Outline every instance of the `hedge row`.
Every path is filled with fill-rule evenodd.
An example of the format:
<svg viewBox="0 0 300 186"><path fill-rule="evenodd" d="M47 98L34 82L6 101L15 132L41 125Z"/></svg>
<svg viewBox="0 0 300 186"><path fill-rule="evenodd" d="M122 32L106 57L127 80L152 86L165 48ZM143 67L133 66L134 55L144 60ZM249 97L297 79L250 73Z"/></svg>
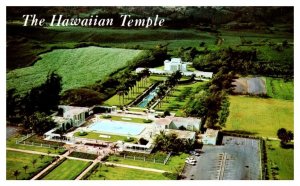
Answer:
<svg viewBox="0 0 300 186"><path fill-rule="evenodd" d="M60 160L53 166L45 172L39 177L38 176L38 180L44 179L43 178L57 167L63 163L67 158L64 157L64 158ZM57 158L56 159L57 161Z"/></svg>
<svg viewBox="0 0 300 186"><path fill-rule="evenodd" d="M79 152L73 151L69 156L73 157L86 159L93 160L97 158L98 156L96 154L92 154L81 152Z"/></svg>
<svg viewBox="0 0 300 186"><path fill-rule="evenodd" d="M90 171L87 172L81 179L82 180L86 180L87 178L91 176L91 174L92 174L97 171L98 168L100 164L100 162L96 163L90 170Z"/></svg>

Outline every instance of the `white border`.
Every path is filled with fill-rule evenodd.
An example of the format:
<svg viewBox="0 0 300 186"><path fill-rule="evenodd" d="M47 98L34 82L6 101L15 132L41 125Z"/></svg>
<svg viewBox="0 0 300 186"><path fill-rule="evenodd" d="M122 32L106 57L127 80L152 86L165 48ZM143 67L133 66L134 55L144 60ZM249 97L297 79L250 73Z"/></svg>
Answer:
<svg viewBox="0 0 300 186"><path fill-rule="evenodd" d="M1 141L6 141L6 134L5 130L6 116L5 112L6 106L6 28L6 6L294 6L295 15L294 16L294 33L299 33L299 27L298 20L300 8L297 4L298 0L262 0L258 1L254 0L204 0L200 1L182 0L171 1L171 0L166 1L158 0L141 0L131 1L117 0L95 1L87 0L83 1L65 0L53 0L49 1L41 0L7 0L3 2L2 0L0 10L0 28L1 37L0 41L1 61L0 65L1 83L0 82L1 90L1 110L0 114L2 131L0 130ZM5 143L1 143L1 153L0 158L2 165L0 169L1 177L1 185L15 185L19 184L26 185L51 185L62 184L67 185L71 184L82 185L113 185L118 184L135 186L143 184L148 185L181 185L198 185L202 184L209 185L249 185L285 185L290 184L295 185L299 180L297 176L299 169L297 165L299 165L298 157L299 155L298 144L296 141L295 146L294 162L295 174L294 179L297 181L75 181L6 181L6 164L5 157L6 159ZM298 138L299 124L300 122L298 113L300 100L299 99L299 77L297 73L299 69L299 54L295 52L294 56L295 72L295 90L294 95L295 110L294 114L295 118L294 124L295 138L295 142ZM295 34L294 43L294 51L299 51L298 42L299 44L299 36Z"/></svg>

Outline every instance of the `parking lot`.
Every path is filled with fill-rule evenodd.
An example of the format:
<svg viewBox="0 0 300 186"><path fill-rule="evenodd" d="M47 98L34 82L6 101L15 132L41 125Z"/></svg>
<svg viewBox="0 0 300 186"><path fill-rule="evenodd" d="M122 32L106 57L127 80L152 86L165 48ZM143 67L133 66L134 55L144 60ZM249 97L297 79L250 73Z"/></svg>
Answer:
<svg viewBox="0 0 300 186"><path fill-rule="evenodd" d="M243 138L228 136L224 136L222 141L222 145L217 146L205 145L203 146L201 155L199 157L195 156L197 162L195 166L186 164L183 174L187 180L257 180L261 179L260 152L259 144L259 140L253 139Z"/></svg>

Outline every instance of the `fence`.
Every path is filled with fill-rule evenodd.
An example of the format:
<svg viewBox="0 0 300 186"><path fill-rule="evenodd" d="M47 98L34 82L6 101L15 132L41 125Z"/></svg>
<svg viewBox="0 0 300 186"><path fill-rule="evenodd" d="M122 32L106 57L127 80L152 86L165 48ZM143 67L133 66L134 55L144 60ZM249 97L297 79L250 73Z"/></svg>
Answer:
<svg viewBox="0 0 300 186"><path fill-rule="evenodd" d="M26 140L36 134L34 133L30 133L32 134L27 134L27 135L20 138L16 140L16 144L24 145L33 146L39 147L54 148L66 150L64 149L66 148L59 146L43 143L29 142L26 141Z"/></svg>
<svg viewBox="0 0 300 186"><path fill-rule="evenodd" d="M65 148L61 146L57 146L48 144L41 143L31 142L22 141L20 142L16 141L16 144L24 145L33 146L39 147L54 148L61 149L65 150Z"/></svg>
<svg viewBox="0 0 300 186"><path fill-rule="evenodd" d="M172 153L171 151L166 157L167 158L162 159L164 158L152 158L144 156L132 156L124 154L123 156L121 155L114 155L114 156L125 159L129 159L133 160L142 161L156 163L162 164L166 165L166 164L170 158Z"/></svg>
<svg viewBox="0 0 300 186"><path fill-rule="evenodd" d="M36 134L33 132L29 134L27 134L27 135L20 138L16 140L16 144L17 144L24 141L29 138L33 136L34 135Z"/></svg>

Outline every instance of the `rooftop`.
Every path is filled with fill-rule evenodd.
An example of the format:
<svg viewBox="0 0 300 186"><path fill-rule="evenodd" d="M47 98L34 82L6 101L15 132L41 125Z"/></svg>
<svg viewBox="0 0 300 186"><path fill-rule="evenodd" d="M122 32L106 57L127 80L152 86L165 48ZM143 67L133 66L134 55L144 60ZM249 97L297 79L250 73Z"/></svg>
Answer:
<svg viewBox="0 0 300 186"><path fill-rule="evenodd" d="M68 115L77 115L83 112L88 112L89 110L89 108L87 107L79 107L73 106L59 105L59 108L62 108L64 111L64 116L65 114Z"/></svg>
<svg viewBox="0 0 300 186"><path fill-rule="evenodd" d="M166 133L168 134L172 133L176 134L178 138L185 139L192 139L194 138L196 133L192 131L177 130L171 129L166 129Z"/></svg>
<svg viewBox="0 0 300 186"><path fill-rule="evenodd" d="M212 138L216 138L218 134L219 131L218 130L208 129L207 129L204 135L206 137Z"/></svg>
<svg viewBox="0 0 300 186"><path fill-rule="evenodd" d="M160 125L168 125L173 121L171 119L165 118L160 118L156 119L154 123Z"/></svg>
<svg viewBox="0 0 300 186"><path fill-rule="evenodd" d="M168 116L165 118L172 120L175 125L182 125L186 124L188 125L192 125L196 123L200 123L201 121L201 119L189 117L188 118L180 117Z"/></svg>

